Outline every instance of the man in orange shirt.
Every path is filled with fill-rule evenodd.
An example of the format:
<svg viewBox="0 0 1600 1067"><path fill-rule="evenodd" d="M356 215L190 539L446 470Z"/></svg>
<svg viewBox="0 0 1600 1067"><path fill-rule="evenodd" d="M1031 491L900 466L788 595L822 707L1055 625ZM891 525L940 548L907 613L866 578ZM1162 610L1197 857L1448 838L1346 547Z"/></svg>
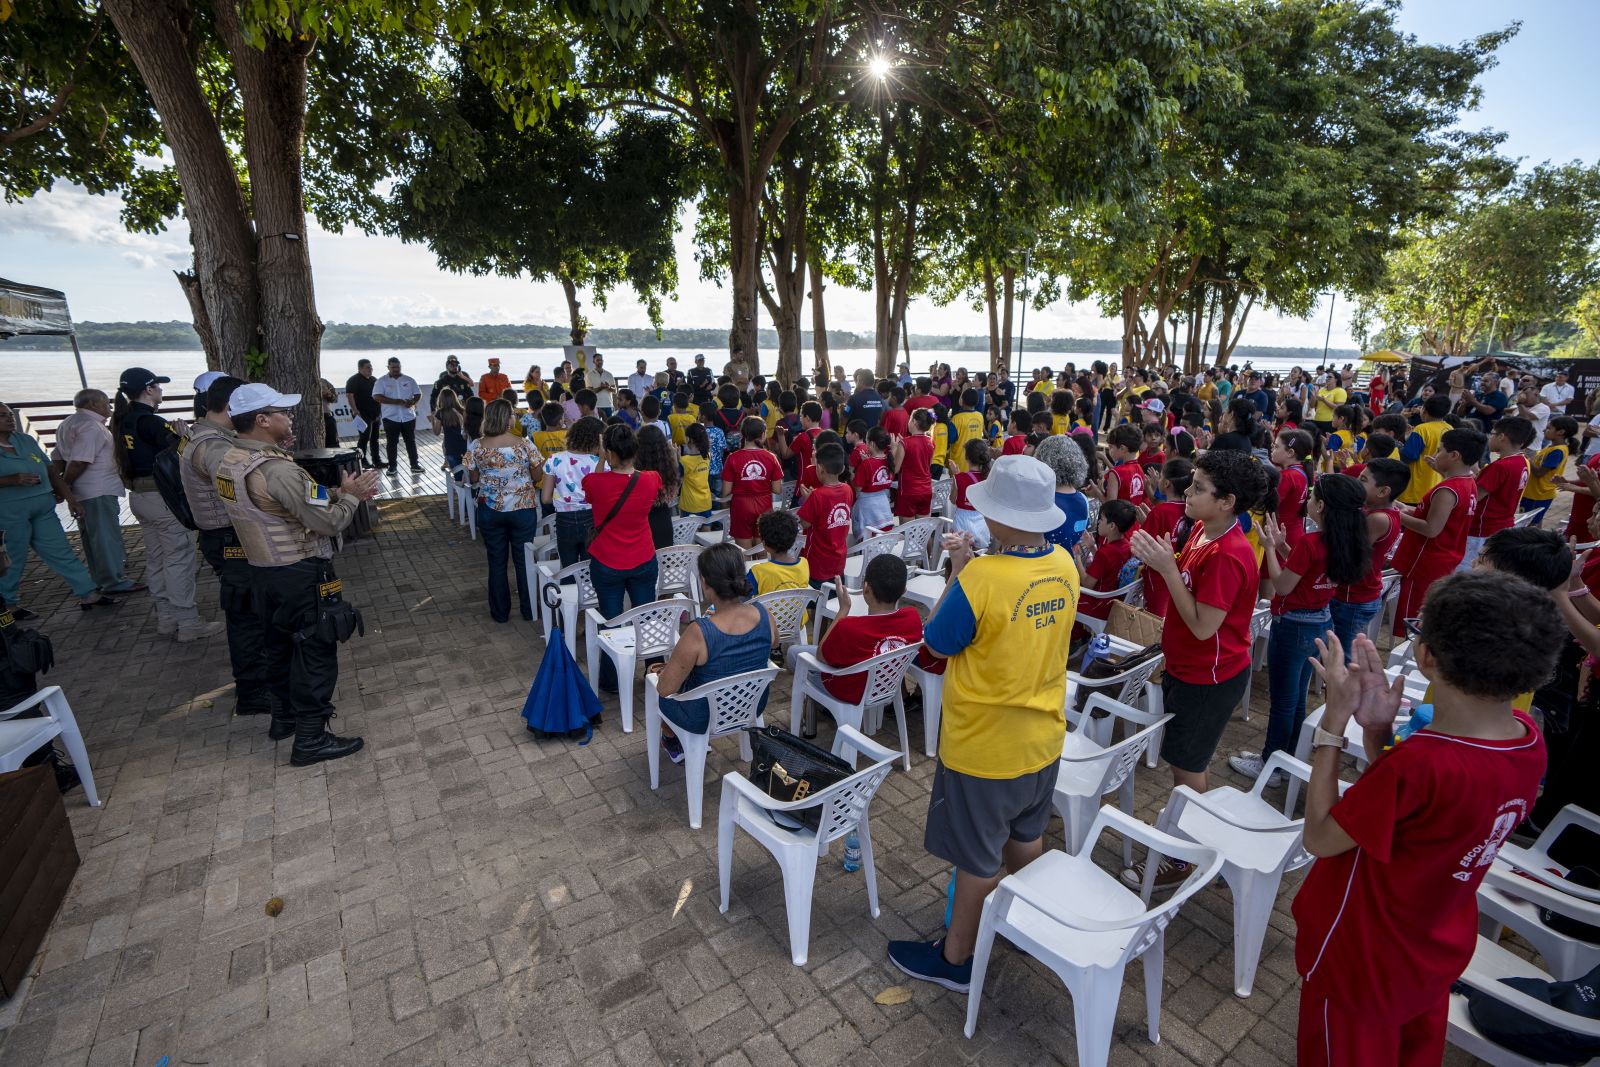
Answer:
<svg viewBox="0 0 1600 1067"><path fill-rule="evenodd" d="M486 403L495 399L499 399L506 390L511 388L511 383L508 377L500 372L500 358L491 357L488 361L489 371L479 378L477 396L483 398Z"/></svg>

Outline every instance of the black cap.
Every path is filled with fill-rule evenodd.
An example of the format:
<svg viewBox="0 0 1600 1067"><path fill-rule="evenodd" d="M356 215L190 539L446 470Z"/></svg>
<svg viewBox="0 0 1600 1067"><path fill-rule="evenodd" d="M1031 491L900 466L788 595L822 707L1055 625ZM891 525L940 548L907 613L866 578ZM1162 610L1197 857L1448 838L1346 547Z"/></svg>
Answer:
<svg viewBox="0 0 1600 1067"><path fill-rule="evenodd" d="M152 384L165 384L171 381L170 377L160 376L145 368L131 366L122 373L119 384L119 391L132 400L141 394Z"/></svg>

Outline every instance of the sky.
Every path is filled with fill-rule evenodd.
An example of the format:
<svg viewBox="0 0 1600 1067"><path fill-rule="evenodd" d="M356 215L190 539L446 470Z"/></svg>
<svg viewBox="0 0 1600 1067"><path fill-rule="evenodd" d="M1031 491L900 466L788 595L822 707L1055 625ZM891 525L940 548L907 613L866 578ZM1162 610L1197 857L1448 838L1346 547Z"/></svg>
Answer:
<svg viewBox="0 0 1600 1067"><path fill-rule="evenodd" d="M1600 113L1594 108L1591 43L1600 37L1600 2L1589 0L1408 0L1399 16L1400 27L1425 41L1455 43L1521 18L1522 31L1500 51L1499 65L1482 78L1483 104L1462 125L1501 130L1508 135L1501 151L1530 165L1541 161L1600 160ZM60 186L20 204L0 203L0 277L65 290L78 321L187 320L189 310L170 272L189 264L186 226L178 219L167 232L152 236L128 234L118 222L119 201ZM313 223L308 236L320 314L326 321L368 323L565 323L565 304L558 284L456 275L438 270L428 250L389 238L324 232ZM727 325L729 290L701 280L691 247L692 217L686 217L678 237L680 292L664 309L664 326L684 328ZM1026 317L1029 337L1118 337L1120 326L1091 305L1062 302ZM1322 346L1331 319L1326 299L1306 321L1255 313L1245 330L1244 343L1312 347ZM988 330L985 315L961 303L942 307L920 299L908 311L910 333L982 335ZM834 286L828 290L826 310L830 329L871 332L872 295ZM630 293L614 293L606 311L588 310L595 328L648 326L648 316ZM1332 347L1351 347L1347 300L1332 302Z"/></svg>

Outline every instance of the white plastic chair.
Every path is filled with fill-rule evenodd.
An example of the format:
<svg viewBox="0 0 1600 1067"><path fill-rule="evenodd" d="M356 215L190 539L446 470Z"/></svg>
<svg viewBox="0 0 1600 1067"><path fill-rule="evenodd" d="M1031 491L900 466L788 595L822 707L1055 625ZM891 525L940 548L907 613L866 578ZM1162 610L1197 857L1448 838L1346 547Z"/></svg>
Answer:
<svg viewBox="0 0 1600 1067"><path fill-rule="evenodd" d="M60 738L71 762L80 778L87 801L93 807L101 807L94 783L89 759L81 733L66 697L60 687L52 685L44 688L0 714L0 773L18 770L27 757L40 748ZM41 717L16 718L21 714L43 704L45 714Z"/></svg>
<svg viewBox="0 0 1600 1067"><path fill-rule="evenodd" d="M1391 648L1385 662L1385 669L1390 672L1399 671L1409 671L1415 667L1415 650L1412 640L1408 639L1400 642Z"/></svg>
<svg viewBox="0 0 1600 1067"><path fill-rule="evenodd" d="M563 629L563 637L570 653L576 660L577 650L577 633L583 611L598 607L598 599L590 574L589 562L586 558L559 570L554 562L539 563L537 584L544 637L548 644L556 621L555 614L545 602L544 589L553 587L558 591L559 609L559 621ZM570 577L575 580L572 584L563 584L563 580Z"/></svg>
<svg viewBox="0 0 1600 1067"><path fill-rule="evenodd" d="M690 827L700 829L703 803L705 768L711 739L739 732L741 759L747 763L751 760L750 744L743 728L764 723L757 710L760 700L780 671L775 666L729 676L674 696L680 700L707 699L710 709L708 733L693 734L674 725L672 729L684 750L687 799ZM646 701L645 714L647 757L651 789L659 789L662 719L656 674L646 676Z"/></svg>
<svg viewBox="0 0 1600 1067"><path fill-rule="evenodd" d="M631 608L607 621L597 608L587 609L591 635L587 644L588 678L598 686L601 653L610 658L616 670L621 714L624 732L632 732L634 715L634 673L639 661L670 656L676 644L686 616L693 615L694 603L686 597L673 597Z"/></svg>
<svg viewBox="0 0 1600 1067"><path fill-rule="evenodd" d="M849 777L801 800L786 803L774 800L736 770L722 777L718 833L719 909L725 914L728 908L736 827L743 830L778 860L783 879L792 961L797 967L807 963L813 891L819 859L828 853L831 842L854 831L858 835L870 912L875 919L879 914L878 891L868 815L872 798L891 771L897 752L875 743L847 725L836 734L833 751L855 767L858 752L872 762ZM774 812L790 813L822 807L818 829L791 829L778 825L770 815Z"/></svg>
<svg viewBox="0 0 1600 1067"><path fill-rule="evenodd" d="M1566 828L1576 826L1600 834L1600 818L1576 805L1568 805L1552 820L1532 846L1524 848L1509 842L1504 843L1479 889L1480 934L1498 940L1503 926L1510 925L1533 946L1559 981L1580 978L1600 963L1600 946L1575 939L1545 925L1537 914L1542 907L1588 925L1600 925L1600 890L1566 881L1567 868L1550 857L1549 849Z"/></svg>
<svg viewBox="0 0 1600 1067"><path fill-rule="evenodd" d="M1153 675L1164 665L1164 656L1159 655L1126 670L1104 678L1087 679L1077 672L1068 670L1068 708L1075 702L1077 687L1083 686L1112 697L1118 703L1158 714L1164 710L1164 701L1160 687L1152 684ZM1113 723L1106 719L1104 734L1093 720L1088 727L1090 737L1103 746L1109 746L1111 742L1109 727ZM1111 651L1122 654L1137 651L1141 647L1120 638L1110 637ZM1147 749L1146 764L1152 769L1157 767L1161 737L1159 732Z"/></svg>
<svg viewBox="0 0 1600 1067"><path fill-rule="evenodd" d="M901 524L895 531L901 542L896 550L909 566L920 567L930 571L936 570L943 557L942 535L952 527L950 520L940 517L917 517Z"/></svg>
<svg viewBox="0 0 1600 1067"><path fill-rule="evenodd" d="M1246 677L1246 684L1240 705L1242 721L1249 721L1253 689L1254 675L1263 667L1272 619L1270 602L1261 602L1253 611L1250 623L1250 635L1252 655L1252 661Z"/></svg>
<svg viewBox="0 0 1600 1067"><path fill-rule="evenodd" d="M1382 572L1383 606L1379 612L1379 632L1391 632L1395 613L1398 609L1399 590L1402 578L1397 571L1386 569Z"/></svg>
<svg viewBox="0 0 1600 1067"><path fill-rule="evenodd" d="M919 666L914 659L907 669L907 676L918 685L921 693L924 731L924 749L926 757L933 758L937 753L942 714L943 673L931 671Z"/></svg>
<svg viewBox="0 0 1600 1067"><path fill-rule="evenodd" d="M1186 786L1176 787L1156 823L1158 830L1212 848L1223 858L1221 876L1228 883L1233 901L1235 994L1242 998L1250 996L1267 929L1284 873L1309 865L1313 858L1303 845L1304 819L1292 819L1263 799L1262 792L1274 773L1280 770L1301 781L1309 782L1311 767L1283 752L1273 753L1249 793L1224 785L1199 794ZM1341 795L1349 784L1340 782ZM1147 879L1154 874L1147 868Z"/></svg>
<svg viewBox="0 0 1600 1067"><path fill-rule="evenodd" d="M932 483L932 498L930 508L930 515L951 518L953 509L952 503L953 479L945 477Z"/></svg>
<svg viewBox="0 0 1600 1067"><path fill-rule="evenodd" d="M1108 1061L1126 964L1142 956L1149 1038L1159 1044L1160 1004L1164 965L1164 931L1183 903L1216 877L1223 861L1213 850L1174 838L1112 808L1100 809L1084 846L1076 856L1053 850L1003 880L985 901L973 958L965 1031L968 1038L974 1034L987 966L996 934L1000 934L1049 968L1066 984L1073 1000L1078 1062L1082 1067L1104 1067ZM1092 861L1093 844L1109 829L1148 847L1147 869L1154 869L1160 855L1191 863L1191 874L1162 905L1151 906Z"/></svg>
<svg viewBox="0 0 1600 1067"><path fill-rule="evenodd" d="M894 531L865 538L848 551L841 574L848 589L856 591L863 587L865 566L876 556L889 552L899 554L901 550L901 532L897 529Z"/></svg>
<svg viewBox="0 0 1600 1067"><path fill-rule="evenodd" d="M658 599L664 599L670 595L679 594L698 604L701 600L697 563L699 555L704 551L703 546L692 545L676 545L658 550L656 554L658 569L656 587Z"/></svg>
<svg viewBox="0 0 1600 1067"><path fill-rule="evenodd" d="M820 643L822 623L821 608L827 598L823 591L806 588L796 588L775 591L753 597L751 603L763 605L772 621L778 642L777 647L785 650L795 643L814 646Z"/></svg>
<svg viewBox="0 0 1600 1067"><path fill-rule="evenodd" d="M1143 581L1141 576L1119 589L1102 592L1087 588L1080 588L1080 597L1092 601L1123 600L1131 604L1134 596L1142 592ZM1104 631L1107 620L1087 615L1080 612L1075 620L1082 625L1093 634L1099 634Z"/></svg>
<svg viewBox="0 0 1600 1067"><path fill-rule="evenodd" d="M1533 521L1540 513L1536 511L1524 511L1515 516L1513 522L1513 528L1521 528L1531 525Z"/></svg>
<svg viewBox="0 0 1600 1067"><path fill-rule="evenodd" d="M1369 639L1376 643L1382 631L1388 608L1397 597L1401 576L1395 571L1385 571L1382 575L1380 586L1380 597L1381 605L1379 611L1375 613L1366 630Z"/></svg>
<svg viewBox="0 0 1600 1067"><path fill-rule="evenodd" d="M708 520L697 514L672 518L673 546L690 545L695 544L695 535Z"/></svg>
<svg viewBox="0 0 1600 1067"><path fill-rule="evenodd" d="M897 715L901 750L906 769L910 769L908 737L901 683L907 668L920 652L921 644L917 643L896 648L848 667L834 668L823 664L813 653L801 651L796 658L791 688L790 731L799 734L804 701L808 698L828 711L840 727L851 726L864 732L874 725L867 721L868 714L892 703ZM862 699L854 705L833 696L826 688L823 679L825 673L830 680L861 675L865 676Z"/></svg>
<svg viewBox="0 0 1600 1067"><path fill-rule="evenodd" d="M1295 760L1308 766L1313 753L1312 749L1315 731L1319 728L1326 708L1323 704L1308 714L1297 737L1294 755ZM1364 730L1353 717L1347 721L1344 733L1349 744L1345 754L1354 759L1359 769L1364 770L1369 762L1366 755ZM1287 782L1284 811L1290 813L1294 811L1302 781L1291 774ZM1396 719L1396 727L1403 721Z"/></svg>
<svg viewBox="0 0 1600 1067"><path fill-rule="evenodd" d="M1566 1012L1505 984L1503 978L1532 978L1546 982L1554 980L1552 975L1541 970L1534 964L1480 935L1472 959L1459 981L1469 987L1515 1008L1541 1022L1592 1040L1600 1039L1600 1021ZM1485 1037L1471 1020L1465 994L1451 992L1448 1018L1448 1041L1492 1067L1546 1067L1543 1062L1526 1057ZM1598 1058L1589 1062L1591 1066L1600 1062Z"/></svg>
<svg viewBox="0 0 1600 1067"><path fill-rule="evenodd" d="M1089 698L1083 711L1070 716L1073 728L1066 733L1052 804L1063 821L1067 851L1076 855L1088 839L1089 830L1105 796L1117 791L1122 810L1131 815L1134 807L1133 774L1140 758L1173 715L1141 711L1100 693ZM1121 742L1110 742L1115 718L1134 729ZM1131 846L1125 846L1125 861L1131 864ZM1095 734L1105 739L1097 742Z"/></svg>
<svg viewBox="0 0 1600 1067"><path fill-rule="evenodd" d="M731 522L731 508L714 509L703 521L699 532L694 534L692 542L707 548L728 539ZM713 524L717 525L718 529L705 529Z"/></svg>

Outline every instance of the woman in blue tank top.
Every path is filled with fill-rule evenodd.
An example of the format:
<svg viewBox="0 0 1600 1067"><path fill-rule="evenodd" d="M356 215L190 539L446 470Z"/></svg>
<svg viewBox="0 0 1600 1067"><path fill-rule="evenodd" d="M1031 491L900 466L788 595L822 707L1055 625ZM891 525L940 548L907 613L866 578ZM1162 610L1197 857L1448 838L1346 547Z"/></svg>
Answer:
<svg viewBox="0 0 1600 1067"><path fill-rule="evenodd" d="M706 549L698 558L698 573L708 601L708 612L684 630L668 662L657 667L661 714L669 723L694 734L708 732L710 707L705 699L673 700L673 695L737 674L770 666L771 651L777 636L764 606L749 602L744 557L736 545L726 541ZM683 761L682 749L670 726L663 732L662 745L673 763ZM759 710L765 709L767 694L762 695Z"/></svg>

